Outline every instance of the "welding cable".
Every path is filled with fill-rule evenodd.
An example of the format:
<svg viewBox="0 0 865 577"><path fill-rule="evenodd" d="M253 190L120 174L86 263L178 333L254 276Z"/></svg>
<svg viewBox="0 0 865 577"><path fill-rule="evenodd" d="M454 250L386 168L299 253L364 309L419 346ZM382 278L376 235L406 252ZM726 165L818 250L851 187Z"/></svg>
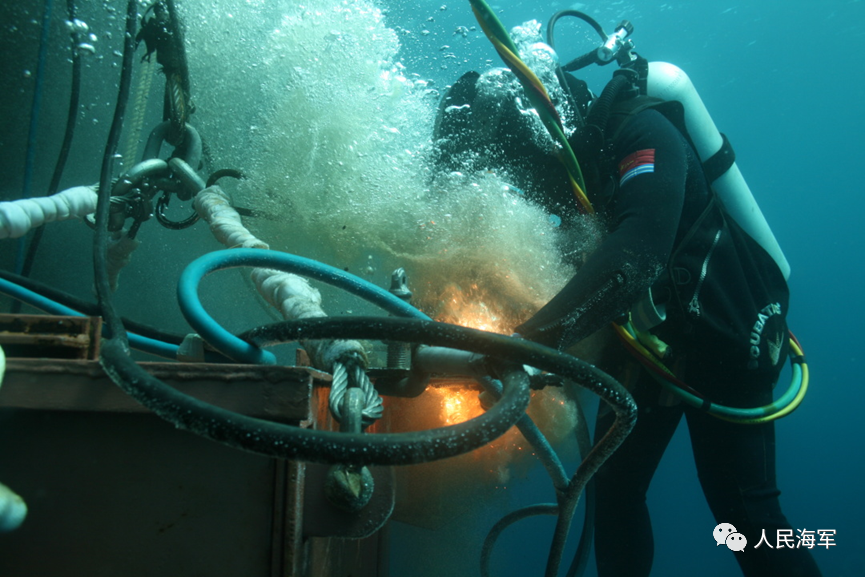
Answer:
<svg viewBox="0 0 865 577"><path fill-rule="evenodd" d="M593 476L587 481L585 489L585 516L578 546L566 577L582 577L585 572L591 552L594 533L595 499L595 480ZM578 414L577 419L577 425L575 433L581 458L588 454L592 447L591 436L586 418L581 404L577 402L576 406Z"/></svg>

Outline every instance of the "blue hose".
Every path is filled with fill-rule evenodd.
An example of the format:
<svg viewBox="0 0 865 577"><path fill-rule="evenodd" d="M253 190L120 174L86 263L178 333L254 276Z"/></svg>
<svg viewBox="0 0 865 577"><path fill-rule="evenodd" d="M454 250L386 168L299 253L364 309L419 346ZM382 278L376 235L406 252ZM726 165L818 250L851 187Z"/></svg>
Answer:
<svg viewBox="0 0 865 577"><path fill-rule="evenodd" d="M558 456L546 438L528 414L524 414L516 425L522 435L535 450L538 458L547 470L557 491L562 492L566 491L570 481ZM482 385L498 399L501 395L502 387L501 382L487 376L480 379Z"/></svg>
<svg viewBox="0 0 865 577"><path fill-rule="evenodd" d="M273 354L247 342L232 334L222 327L205 311L198 296L198 285L205 276L218 270L241 266L270 268L302 275L337 287L377 305L396 316L427 320L431 320L428 316L382 288L339 269L304 257L268 250L239 248L213 252L200 257L188 265L179 279L177 293L180 309L187 321L202 338L216 349L237 362L256 364L276 364L276 359Z"/></svg>
<svg viewBox="0 0 865 577"><path fill-rule="evenodd" d="M0 277L0 293L6 294L27 304L51 314L82 317L86 315L9 281ZM173 344L145 337L132 333L128 333L129 343L132 348L158 356L176 360L177 356L178 346Z"/></svg>

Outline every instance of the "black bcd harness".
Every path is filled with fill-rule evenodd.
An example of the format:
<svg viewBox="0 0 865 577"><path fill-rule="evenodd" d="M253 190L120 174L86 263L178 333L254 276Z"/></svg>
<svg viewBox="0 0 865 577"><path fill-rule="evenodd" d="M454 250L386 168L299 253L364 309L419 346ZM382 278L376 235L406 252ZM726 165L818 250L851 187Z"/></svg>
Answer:
<svg viewBox="0 0 865 577"><path fill-rule="evenodd" d="M707 352L702 362L717 362L719 350L727 352L723 357L732 365L752 371L776 371L786 356L787 344L785 321L789 299L787 283L773 258L730 217L711 185L733 166L735 154L726 136L722 134L723 144L713 156L701 163L709 194L708 204L673 249L665 271L653 285L649 302L664 309L667 319L651 331L674 347ZM667 101L646 95L647 62L640 57L634 69L620 69L598 98L589 106L585 124L568 140L581 163L590 197L600 208L614 198L618 185L616 160L613 156L613 143L634 117L646 110L655 109L674 126L692 148L696 149L686 127L684 106L679 101ZM568 82L581 82L567 74Z"/></svg>

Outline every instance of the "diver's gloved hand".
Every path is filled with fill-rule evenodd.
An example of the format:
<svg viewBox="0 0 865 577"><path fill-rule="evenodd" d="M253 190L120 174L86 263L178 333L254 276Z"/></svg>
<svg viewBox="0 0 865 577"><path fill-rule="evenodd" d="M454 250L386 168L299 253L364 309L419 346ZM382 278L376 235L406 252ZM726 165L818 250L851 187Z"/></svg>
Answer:
<svg viewBox="0 0 865 577"><path fill-rule="evenodd" d="M589 336L627 311L635 299L636 291L643 288L641 283L629 282L629 277L636 276L624 273L625 268L590 276L583 274L578 274L549 302L527 321L516 327L515 331L527 339L560 350L564 350Z"/></svg>
<svg viewBox="0 0 865 577"><path fill-rule="evenodd" d="M548 314L542 314L546 309L542 309L537 314L515 329L515 335L552 348L560 350L567 347L564 345L566 329L565 324L568 315L564 315L558 318L547 318Z"/></svg>

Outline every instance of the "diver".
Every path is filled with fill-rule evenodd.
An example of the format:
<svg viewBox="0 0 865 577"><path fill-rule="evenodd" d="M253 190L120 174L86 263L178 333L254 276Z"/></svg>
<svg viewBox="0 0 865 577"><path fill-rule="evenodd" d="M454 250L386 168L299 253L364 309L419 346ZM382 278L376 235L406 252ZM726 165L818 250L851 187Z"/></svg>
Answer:
<svg viewBox="0 0 865 577"><path fill-rule="evenodd" d="M522 337L564 351L612 323L628 317L640 326L641 340L654 346L667 368L709 401L737 408L769 405L788 350L788 286L780 264L731 217L712 185L731 166L733 155L728 145L713 163L702 163L684 124L682 104L646 97L647 61L636 56L596 99L583 81L563 72L556 87L545 81L554 103L573 127L567 136L585 175L586 193L607 232L586 258L572 250L577 273L554 298L514 330ZM671 397L642 365L610 350L599 365L629 388L640 410L635 429L596 475L596 556L599 576L648 576L652 566L654 544L646 496L651 479L681 418L686 419L701 487L718 524L732 524L747 540L747 548L732 553L746 577L819 577L820 571L806 548L775 547L778 530L797 535L781 510L775 472L775 434L773 422L741 424L720 419ZM442 100L435 131L437 169L442 173L492 171L560 219L563 229L577 228L581 217L555 146L544 140L543 129L511 71L496 69L479 74L471 71L454 83ZM609 428L614 418L601 407L596 428L597 439ZM756 547L764 531L770 546ZM538 42L527 42L521 48L537 49Z"/></svg>

